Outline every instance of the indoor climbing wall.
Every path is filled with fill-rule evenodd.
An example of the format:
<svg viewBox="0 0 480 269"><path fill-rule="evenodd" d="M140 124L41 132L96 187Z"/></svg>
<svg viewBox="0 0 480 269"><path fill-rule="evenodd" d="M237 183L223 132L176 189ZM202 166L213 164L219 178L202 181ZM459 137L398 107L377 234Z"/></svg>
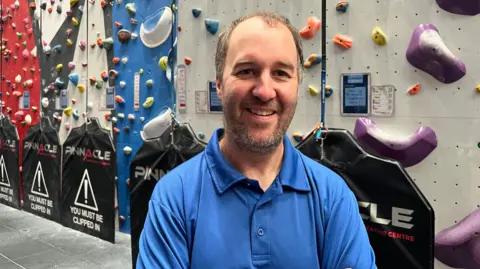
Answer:
<svg viewBox="0 0 480 269"><path fill-rule="evenodd" d="M174 99L174 92L167 76L171 71L167 64L168 59L173 61L176 32L176 7L171 8L172 0L162 0L160 1L125 1L114 5L113 10L113 60L109 61L109 65L113 61L110 78L115 74L116 78L115 82L110 84L115 90L115 103L116 113L110 117L115 124L115 130L117 142L117 161L120 231L129 232L130 228L128 178L129 180L129 163L143 142L140 132L144 126L163 112L167 108L173 109Z"/></svg>
<svg viewBox="0 0 480 269"><path fill-rule="evenodd" d="M480 80L475 72L479 69L480 51L472 34L480 21L480 15L463 15L451 13L440 7L436 0L422 1L379 1L362 2L330 1L327 5L326 32L327 97L325 125L330 128L343 128L358 136L359 141L366 143L363 135L373 135L376 141L390 141L393 148L385 152L385 157L398 158L435 210L435 234L454 225L480 207L480 137L478 133L480 126L479 106L480 98ZM315 16L321 20L321 1L251 1L236 2L196 0L179 2L179 26L183 29L178 34L178 62L187 68L178 70L177 85L177 116L181 121L190 123L197 134L205 134L204 141L208 141L214 129L222 126L222 116L215 90L214 56L218 35L234 18L256 11L275 11L288 17L299 30L307 26L308 17ZM307 134L320 122L321 100L318 92L321 88L321 65L312 65L305 70L304 80L299 89L297 110L288 134L295 141L293 133ZM303 39L304 57L321 55L321 28L313 38ZM451 268L435 260L435 268ZM411 158L405 161L401 155L407 155ZM311 20L309 25L315 26L315 20ZM363 83L368 91L362 92ZM474 9L466 7L467 13ZM369 130L362 134L362 128ZM453 5L446 3L447 9ZM341 80L342 73L346 78Z"/></svg>

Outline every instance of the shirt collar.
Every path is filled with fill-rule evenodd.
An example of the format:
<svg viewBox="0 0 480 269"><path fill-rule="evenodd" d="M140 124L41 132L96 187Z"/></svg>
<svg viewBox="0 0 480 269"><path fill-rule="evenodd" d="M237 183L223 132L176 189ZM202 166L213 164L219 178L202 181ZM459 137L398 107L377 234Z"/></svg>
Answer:
<svg viewBox="0 0 480 269"><path fill-rule="evenodd" d="M220 193L224 192L236 183L246 179L247 178L235 169L224 157L220 150L219 143L219 139L224 133L224 128L218 128L213 134L205 150L207 163L209 169L214 183ZM310 186L308 183L306 171L298 152L296 148L291 143L288 137L286 135L283 140L285 149L284 150L284 157L281 169L279 175L280 182L283 186L287 186L299 191L310 191Z"/></svg>

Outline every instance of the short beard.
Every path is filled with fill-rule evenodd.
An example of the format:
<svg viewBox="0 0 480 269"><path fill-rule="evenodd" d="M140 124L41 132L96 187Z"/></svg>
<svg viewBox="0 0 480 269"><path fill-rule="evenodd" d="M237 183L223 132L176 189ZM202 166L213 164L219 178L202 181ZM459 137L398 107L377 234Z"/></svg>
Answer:
<svg viewBox="0 0 480 269"><path fill-rule="evenodd" d="M224 114L224 121L225 131L232 139L235 143L239 149L253 153L262 154L269 154L275 151L282 142L287 130L288 126L283 128L279 128L274 132L272 136L266 139L258 140L254 138L249 132L247 128L242 124L236 122L228 121Z"/></svg>

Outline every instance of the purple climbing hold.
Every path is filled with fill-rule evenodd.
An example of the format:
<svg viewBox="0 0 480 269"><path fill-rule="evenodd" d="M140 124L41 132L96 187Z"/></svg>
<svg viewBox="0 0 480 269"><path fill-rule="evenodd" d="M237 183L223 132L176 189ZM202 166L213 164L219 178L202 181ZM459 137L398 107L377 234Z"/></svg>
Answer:
<svg viewBox="0 0 480 269"><path fill-rule="evenodd" d="M430 127L420 127L415 133L408 137L403 139L394 139L389 137L381 130L377 127L374 121L368 118L361 117L357 119L354 130L354 134L360 144L367 149L380 156L396 160L400 162L405 167L413 166L419 163L429 155L437 146L437 138L435 133Z"/></svg>
<svg viewBox="0 0 480 269"><path fill-rule="evenodd" d="M431 24L420 24L414 31L412 35L411 40L406 53L406 57L410 64L419 69L429 74L438 80L444 83L452 83L457 81L463 77L466 73L466 68L464 63L449 50L440 36L437 28Z"/></svg>
<svg viewBox="0 0 480 269"><path fill-rule="evenodd" d="M441 8L451 13L455 14L464 15L468 15L472 16L476 15L480 13L480 0L436 0L436 1L440 8Z"/></svg>
<svg viewBox="0 0 480 269"><path fill-rule="evenodd" d="M454 225L439 232L435 237L435 257L441 262L451 267L456 268L476 269L480 267L480 209L476 209L475 211Z"/></svg>

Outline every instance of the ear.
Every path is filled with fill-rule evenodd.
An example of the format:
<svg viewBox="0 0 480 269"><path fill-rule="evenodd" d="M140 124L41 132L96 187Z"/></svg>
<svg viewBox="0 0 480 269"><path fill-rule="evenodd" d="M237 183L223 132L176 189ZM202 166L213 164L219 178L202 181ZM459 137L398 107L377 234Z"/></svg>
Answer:
<svg viewBox="0 0 480 269"><path fill-rule="evenodd" d="M223 85L221 83L219 78L217 76L216 81L216 88L217 94L220 100L221 98L222 100L223 92Z"/></svg>

